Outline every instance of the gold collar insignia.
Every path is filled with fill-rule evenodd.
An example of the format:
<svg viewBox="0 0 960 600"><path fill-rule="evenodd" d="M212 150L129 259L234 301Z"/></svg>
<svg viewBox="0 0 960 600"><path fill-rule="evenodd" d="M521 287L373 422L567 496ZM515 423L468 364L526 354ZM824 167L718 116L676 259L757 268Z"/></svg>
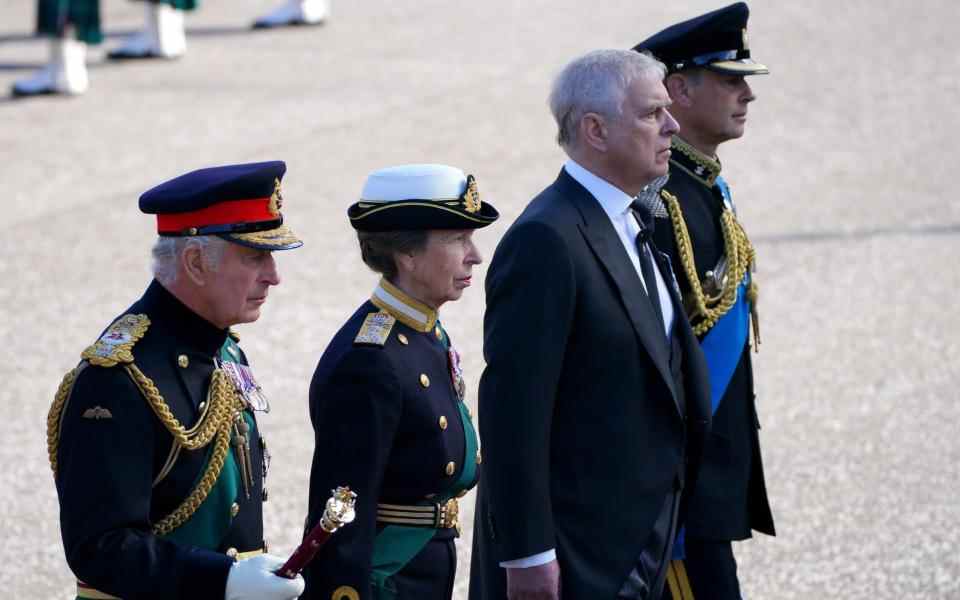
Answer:
<svg viewBox="0 0 960 600"><path fill-rule="evenodd" d="M673 155L671 157L671 166L679 167L708 187L712 187L721 170L721 165L719 161L704 154L678 136L674 136L672 142Z"/></svg>

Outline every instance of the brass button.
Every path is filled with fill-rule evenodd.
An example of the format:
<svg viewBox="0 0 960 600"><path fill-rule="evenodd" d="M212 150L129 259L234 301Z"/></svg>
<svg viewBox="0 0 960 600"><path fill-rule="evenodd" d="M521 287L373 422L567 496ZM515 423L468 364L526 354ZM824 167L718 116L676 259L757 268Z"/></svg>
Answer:
<svg viewBox="0 0 960 600"><path fill-rule="evenodd" d="M198 410L202 412L205 410L207 404L206 401L201 401L198 406Z"/></svg>
<svg viewBox="0 0 960 600"><path fill-rule="evenodd" d="M409 343L408 338L403 334L401 333L397 335L397 337L398 341L403 345L408 345Z"/></svg>
<svg viewBox="0 0 960 600"><path fill-rule="evenodd" d="M440 328L438 324L434 330L437 339L442 339L442 333Z"/></svg>
<svg viewBox="0 0 960 600"><path fill-rule="evenodd" d="M236 517L241 509L237 503L233 503L230 508L230 511L231 517Z"/></svg>
<svg viewBox="0 0 960 600"><path fill-rule="evenodd" d="M189 365L189 359L185 354L181 354L180 356L179 354L177 361L178 361L178 365L182 368L187 368Z"/></svg>
<svg viewBox="0 0 960 600"><path fill-rule="evenodd" d="M439 426L441 430L446 430L448 426L448 422L446 417L444 416L440 416L439 419Z"/></svg>
<svg viewBox="0 0 960 600"><path fill-rule="evenodd" d="M225 554L229 557L235 559L238 555L238 551L236 548L232 547L226 550Z"/></svg>
<svg viewBox="0 0 960 600"><path fill-rule="evenodd" d="M421 385L425 388L429 387L430 383L429 377L425 374L421 374L420 377L420 381Z"/></svg>
<svg viewBox="0 0 960 600"><path fill-rule="evenodd" d="M473 414L472 410L468 405L467 409L467 413L469 418L471 419L473 418Z"/></svg>
<svg viewBox="0 0 960 600"><path fill-rule="evenodd" d="M479 448L476 454L476 464L478 464L478 465L482 463L482 459L481 450L480 452Z"/></svg>
<svg viewBox="0 0 960 600"><path fill-rule="evenodd" d="M451 476L455 473L456 469L456 463L453 461L451 461L446 464L445 472L447 476Z"/></svg>

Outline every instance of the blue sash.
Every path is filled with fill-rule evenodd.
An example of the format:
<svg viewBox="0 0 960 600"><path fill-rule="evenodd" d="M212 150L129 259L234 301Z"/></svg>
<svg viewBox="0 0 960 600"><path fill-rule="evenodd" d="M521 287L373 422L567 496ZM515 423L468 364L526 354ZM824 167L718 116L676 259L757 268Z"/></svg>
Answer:
<svg viewBox="0 0 960 600"><path fill-rule="evenodd" d="M730 382L742 355L743 348L747 341L749 329L749 302L745 299L746 282L741 284L737 291L738 296L735 304L710 330L700 343L707 363L711 393L711 414L715 415L720 403ZM685 557L684 544L684 530L680 529L673 548L672 560L680 560Z"/></svg>

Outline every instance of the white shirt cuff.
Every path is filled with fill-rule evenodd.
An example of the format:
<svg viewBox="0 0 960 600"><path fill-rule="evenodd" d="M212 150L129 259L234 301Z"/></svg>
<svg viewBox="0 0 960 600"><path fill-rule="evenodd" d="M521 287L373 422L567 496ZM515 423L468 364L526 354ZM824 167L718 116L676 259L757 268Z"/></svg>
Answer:
<svg viewBox="0 0 960 600"><path fill-rule="evenodd" d="M547 551L523 558L500 562L500 566L506 568L525 568L543 565L556 559L556 549L551 549Z"/></svg>

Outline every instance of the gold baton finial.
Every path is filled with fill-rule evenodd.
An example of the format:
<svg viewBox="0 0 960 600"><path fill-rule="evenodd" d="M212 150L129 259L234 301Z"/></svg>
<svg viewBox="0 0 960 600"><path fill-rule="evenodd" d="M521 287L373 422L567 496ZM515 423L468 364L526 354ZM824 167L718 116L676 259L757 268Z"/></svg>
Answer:
<svg viewBox="0 0 960 600"><path fill-rule="evenodd" d="M342 526L351 522L355 519L355 506L357 494L351 491L349 487L338 487L332 491L332 496L326 502L325 509L320 521L322 529L329 533L333 533Z"/></svg>

